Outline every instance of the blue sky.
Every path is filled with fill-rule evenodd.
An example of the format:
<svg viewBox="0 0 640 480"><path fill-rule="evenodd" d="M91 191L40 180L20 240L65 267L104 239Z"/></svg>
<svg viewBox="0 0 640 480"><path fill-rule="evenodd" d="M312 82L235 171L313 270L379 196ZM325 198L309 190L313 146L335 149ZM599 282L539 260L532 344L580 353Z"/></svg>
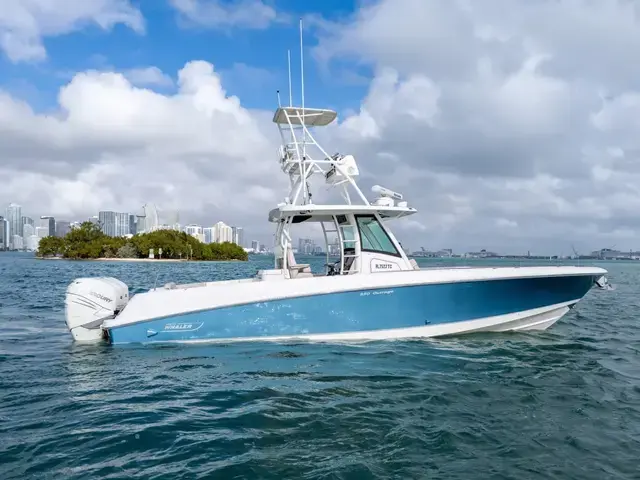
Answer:
<svg viewBox="0 0 640 480"><path fill-rule="evenodd" d="M131 3L140 9L145 21L145 31L140 33L120 23L107 30L92 25L58 36L44 37L42 41L47 51L47 60L38 62L11 62L4 53L0 57L0 87L18 97L27 101L36 109L46 111L55 107L58 90L78 71L97 69L123 71L140 67L155 66L174 79L178 70L188 61L199 59L211 62L223 78L223 85L229 94L238 96L246 108L273 109L275 104L275 90L280 89L283 100L287 97L287 49L291 49L294 90L294 100L300 96L299 73L300 64L298 26L299 18L309 18L304 27L306 96L310 103L340 109L357 107L366 90L366 84L346 80L344 65L333 65L329 71L319 68L311 53L316 42L314 17L332 21L345 20L353 14L358 2L354 0L331 0L303 2L291 0L273 0L266 3L274 8L281 19L265 28L211 28L185 21L167 0L139 0ZM361 74L367 70L362 66L346 65L347 70ZM222 0L223 4L233 5L236 1ZM172 87L161 89L170 94ZM310 9L299 9L303 3Z"/></svg>

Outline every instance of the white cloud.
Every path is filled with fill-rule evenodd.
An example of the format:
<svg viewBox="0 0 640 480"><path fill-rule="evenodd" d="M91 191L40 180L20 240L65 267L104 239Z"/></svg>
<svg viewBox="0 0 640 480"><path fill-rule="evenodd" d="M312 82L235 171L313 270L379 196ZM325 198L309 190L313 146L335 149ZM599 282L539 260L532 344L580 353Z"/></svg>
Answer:
<svg viewBox="0 0 640 480"><path fill-rule="evenodd" d="M395 223L399 240L412 247L497 250L510 252L571 253L572 243L581 252L617 243L617 248L640 248L640 84L640 65L631 57L635 45L640 46L640 29L629 20L630 4L618 1L595 6L585 0L529 1L517 0L483 2L482 7L469 0L384 0L367 3L357 14L339 23L322 22L316 55L332 69L351 64L368 67L375 73L360 106L317 135L329 151L353 152L359 163L364 190L377 183L401 192L421 213ZM265 213L286 195L287 181L278 168L275 153L278 137L269 112L246 109L239 99L225 93L220 75L206 62L190 62L175 76L176 93L152 91L165 74L151 67L140 76L107 71L78 73L59 91L57 110L45 116L6 94L0 94L1 202L17 201L33 214L52 213L69 219L87 216L103 208L130 210L150 200L167 210L180 210L183 221L238 223L267 242L270 230ZM276 18L267 13L248 19L228 7L255 4L185 3L180 5L212 26L264 28ZM225 84L251 72L251 67L240 65L221 74ZM321 107L337 101L327 89ZM323 194L318 190L313 198L320 201Z"/></svg>
<svg viewBox="0 0 640 480"><path fill-rule="evenodd" d="M283 16L279 16L274 8L266 4L261 0L239 0L231 2L226 2L219 0L170 0L171 5L177 10L183 19L192 24L201 26L221 28L240 27L255 29L264 29L274 22L281 20Z"/></svg>
<svg viewBox="0 0 640 480"><path fill-rule="evenodd" d="M83 0L79 1L57 0L2 0L0 10L0 47L11 61L36 61L46 59L46 51L42 42L43 37L63 35L93 24L104 30L108 30L117 24L123 24L139 32L144 31L144 21L140 12L130 4L129 0Z"/></svg>
<svg viewBox="0 0 640 480"><path fill-rule="evenodd" d="M401 83L397 72L392 69L382 69L372 82L368 96L363 102L359 115L348 117L343 124L350 134L358 135L365 138L372 137L379 137L381 132L389 121L396 121L398 116L405 115L414 121L432 127L438 112L438 100L440 93L431 80L423 76L412 76Z"/></svg>
<svg viewBox="0 0 640 480"><path fill-rule="evenodd" d="M636 21L637 9L631 2L611 2L595 5L585 0L527 2L523 0L476 2L461 0L383 0L368 3L350 18L337 22L320 22L321 38L314 54L327 66L365 65L377 72L358 113L347 116L339 136L344 148L356 152L362 163L389 182L391 188L402 187L421 212L414 220L430 227L423 241L430 248L473 246L509 250L544 249L569 253L569 244L582 242L591 249L629 229L640 233L640 218L632 213L640 207L640 84L640 65L632 59L632 45L640 45L640 27ZM382 151L395 162L383 161L375 154ZM640 243L629 242L624 248L640 248ZM421 111L423 118L412 117L411 112ZM414 85L430 86L415 92ZM610 95L603 101L603 90Z"/></svg>
<svg viewBox="0 0 640 480"><path fill-rule="evenodd" d="M133 86L123 74L99 72L78 73L59 93L59 108L55 115L36 114L27 105L0 95L0 147L8 161L0 167L1 198L3 202L12 199L34 214L44 214L43 207L53 214L70 219L87 217L102 209L134 211L146 202L154 202L166 210L179 210L184 218L213 223L220 219L233 223L250 219L266 220L264 205L276 203L284 194L282 182L277 173L276 162L267 153L275 151L272 132L265 130L269 118L265 113L246 110L237 98L226 94L212 65L205 62L190 62L178 74L178 91L172 96Z"/></svg>

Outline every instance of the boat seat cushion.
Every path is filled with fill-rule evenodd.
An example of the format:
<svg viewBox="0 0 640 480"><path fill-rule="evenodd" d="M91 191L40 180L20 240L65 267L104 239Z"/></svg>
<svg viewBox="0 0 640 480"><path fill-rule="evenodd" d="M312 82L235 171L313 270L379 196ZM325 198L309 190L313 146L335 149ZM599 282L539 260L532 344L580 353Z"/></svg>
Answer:
<svg viewBox="0 0 640 480"><path fill-rule="evenodd" d="M294 265L289 266L289 274L290 278L312 277L313 275L311 271L310 265L306 264L300 264Z"/></svg>
<svg viewBox="0 0 640 480"><path fill-rule="evenodd" d="M293 264L295 265L290 265L289 268L293 270L297 270L301 272L308 271L310 272L311 271L310 266L310 264Z"/></svg>

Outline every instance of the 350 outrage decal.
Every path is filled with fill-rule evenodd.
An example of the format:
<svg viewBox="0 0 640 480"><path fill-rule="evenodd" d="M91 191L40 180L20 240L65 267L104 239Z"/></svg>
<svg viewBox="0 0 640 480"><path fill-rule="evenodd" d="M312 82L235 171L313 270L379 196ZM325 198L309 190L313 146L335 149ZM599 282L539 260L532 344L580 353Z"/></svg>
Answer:
<svg viewBox="0 0 640 480"><path fill-rule="evenodd" d="M386 290L382 291L364 291L360 293L360 296L381 295L388 295L393 294L394 290Z"/></svg>

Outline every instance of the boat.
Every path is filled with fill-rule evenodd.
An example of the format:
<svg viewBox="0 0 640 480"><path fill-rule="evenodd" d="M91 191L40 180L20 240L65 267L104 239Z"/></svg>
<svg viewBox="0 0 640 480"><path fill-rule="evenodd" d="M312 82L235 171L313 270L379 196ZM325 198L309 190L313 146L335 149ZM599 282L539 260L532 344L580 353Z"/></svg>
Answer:
<svg viewBox="0 0 640 480"><path fill-rule="evenodd" d="M283 141L277 153L279 168L290 178L289 194L268 213L268 220L275 225L274 268L259 270L252 278L185 284L172 283L130 296L128 285L113 277L78 278L68 286L65 301L66 322L72 336L77 342L105 342L111 344L189 343L247 341L366 341L437 337L484 332L546 330L572 309L593 287L608 288L605 268L583 266L529 266L420 268L415 259L408 257L390 226L418 212L402 194L379 185L373 186L370 200L356 183L361 169L352 154L328 153L314 137L316 129L330 125L338 117L335 110L305 107L303 92L301 106L294 106L289 94L289 105L282 106L279 98L273 119ZM292 246L292 230L311 223L322 231L327 257L323 271L313 272L310 265L297 263ZM309 182L318 179L339 199L315 204ZM339 257L329 257L332 244Z"/></svg>

